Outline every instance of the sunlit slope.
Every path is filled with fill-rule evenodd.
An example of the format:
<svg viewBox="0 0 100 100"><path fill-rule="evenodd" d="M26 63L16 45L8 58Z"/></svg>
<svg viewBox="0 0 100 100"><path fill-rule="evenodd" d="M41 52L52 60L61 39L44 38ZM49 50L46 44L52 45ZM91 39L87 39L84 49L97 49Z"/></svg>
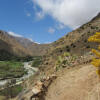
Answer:
<svg viewBox="0 0 100 100"><path fill-rule="evenodd" d="M95 43L90 43L87 41L89 36L90 36L97 32L100 32L100 14L98 14L94 19L89 22L85 24L79 28L69 33L65 36L51 44L53 45L51 49L51 52L50 53L54 55L58 55L63 53L64 52L68 52L80 55L82 55L89 51L90 51L91 48L96 48L96 47Z"/></svg>

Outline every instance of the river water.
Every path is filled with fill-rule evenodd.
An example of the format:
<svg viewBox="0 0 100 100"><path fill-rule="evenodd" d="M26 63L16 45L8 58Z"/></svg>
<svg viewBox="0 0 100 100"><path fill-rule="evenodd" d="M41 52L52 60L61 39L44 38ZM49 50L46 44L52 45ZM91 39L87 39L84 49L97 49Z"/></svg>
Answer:
<svg viewBox="0 0 100 100"><path fill-rule="evenodd" d="M16 84L20 84L25 80L29 78L31 76L35 74L38 70L38 68L31 67L30 63L29 65L30 62L24 62L24 67L27 71L27 74L23 75L24 76L20 78L16 78ZM7 80L0 80L0 87L5 86L8 81L9 83L10 79L5 79Z"/></svg>

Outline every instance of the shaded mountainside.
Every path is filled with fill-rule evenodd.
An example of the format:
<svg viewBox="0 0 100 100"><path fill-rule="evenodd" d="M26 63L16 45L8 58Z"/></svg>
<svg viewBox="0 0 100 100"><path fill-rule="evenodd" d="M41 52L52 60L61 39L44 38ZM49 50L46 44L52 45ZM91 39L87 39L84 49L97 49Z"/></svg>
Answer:
<svg viewBox="0 0 100 100"><path fill-rule="evenodd" d="M2 59L7 58L9 60L8 58L13 58L15 55L15 57L20 56L20 57L31 56L40 56L44 55L47 51L49 47L49 45L47 44L37 44L33 42L28 39L26 39L22 37L15 37L8 34L8 33L1 30L0 31L0 59L4 58Z"/></svg>
<svg viewBox="0 0 100 100"><path fill-rule="evenodd" d="M11 55L22 56L27 56L32 54L20 44L15 40L13 36L10 35L3 31L0 31L0 51L2 52L2 51L6 53L8 52L10 56L11 53ZM0 53L1 55L2 53Z"/></svg>
<svg viewBox="0 0 100 100"><path fill-rule="evenodd" d="M32 54L34 56L40 56L45 55L49 48L50 48L50 44L39 44L32 41L28 39L21 37L15 37L15 38L17 41L18 42L25 48L29 49L29 50Z"/></svg>

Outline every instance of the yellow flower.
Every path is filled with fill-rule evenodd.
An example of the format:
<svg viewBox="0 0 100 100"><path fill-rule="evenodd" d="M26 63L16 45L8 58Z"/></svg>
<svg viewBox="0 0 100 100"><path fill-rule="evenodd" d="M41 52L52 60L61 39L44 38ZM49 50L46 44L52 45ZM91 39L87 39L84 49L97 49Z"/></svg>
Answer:
<svg viewBox="0 0 100 100"><path fill-rule="evenodd" d="M92 59L94 60L90 63L92 64L96 67L100 67L100 59Z"/></svg>
<svg viewBox="0 0 100 100"><path fill-rule="evenodd" d="M97 71L96 69L96 74L99 75L100 78L100 69L98 69Z"/></svg>
<svg viewBox="0 0 100 100"><path fill-rule="evenodd" d="M98 57L100 57L100 52L96 51L98 50L92 49L92 52Z"/></svg>
<svg viewBox="0 0 100 100"><path fill-rule="evenodd" d="M92 49L92 51L99 59L93 58L91 64L92 64L99 69L96 70L97 76L98 74L100 78L100 53L100 52L94 49ZM90 42L99 42L100 44L100 32L96 32L96 34L94 34L94 35L89 37L88 40ZM98 48L100 51L100 46Z"/></svg>
<svg viewBox="0 0 100 100"><path fill-rule="evenodd" d="M96 35L100 35L100 32L96 32Z"/></svg>
<svg viewBox="0 0 100 100"><path fill-rule="evenodd" d="M99 51L100 50L100 46L98 46Z"/></svg>
<svg viewBox="0 0 100 100"><path fill-rule="evenodd" d="M100 33L98 32L92 36L91 35L88 39L89 42L100 42Z"/></svg>

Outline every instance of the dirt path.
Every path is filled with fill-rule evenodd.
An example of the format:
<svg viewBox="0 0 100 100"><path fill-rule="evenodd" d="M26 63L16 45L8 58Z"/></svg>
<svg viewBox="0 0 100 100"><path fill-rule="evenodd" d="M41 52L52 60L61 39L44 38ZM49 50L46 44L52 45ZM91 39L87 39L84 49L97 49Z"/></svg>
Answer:
<svg viewBox="0 0 100 100"><path fill-rule="evenodd" d="M72 69L68 71L69 70L64 70L63 74L56 79L51 85L48 90L47 94L45 98L47 100L100 100L100 81L96 74L95 70L97 70L91 65L84 65L80 66L73 68Z"/></svg>

